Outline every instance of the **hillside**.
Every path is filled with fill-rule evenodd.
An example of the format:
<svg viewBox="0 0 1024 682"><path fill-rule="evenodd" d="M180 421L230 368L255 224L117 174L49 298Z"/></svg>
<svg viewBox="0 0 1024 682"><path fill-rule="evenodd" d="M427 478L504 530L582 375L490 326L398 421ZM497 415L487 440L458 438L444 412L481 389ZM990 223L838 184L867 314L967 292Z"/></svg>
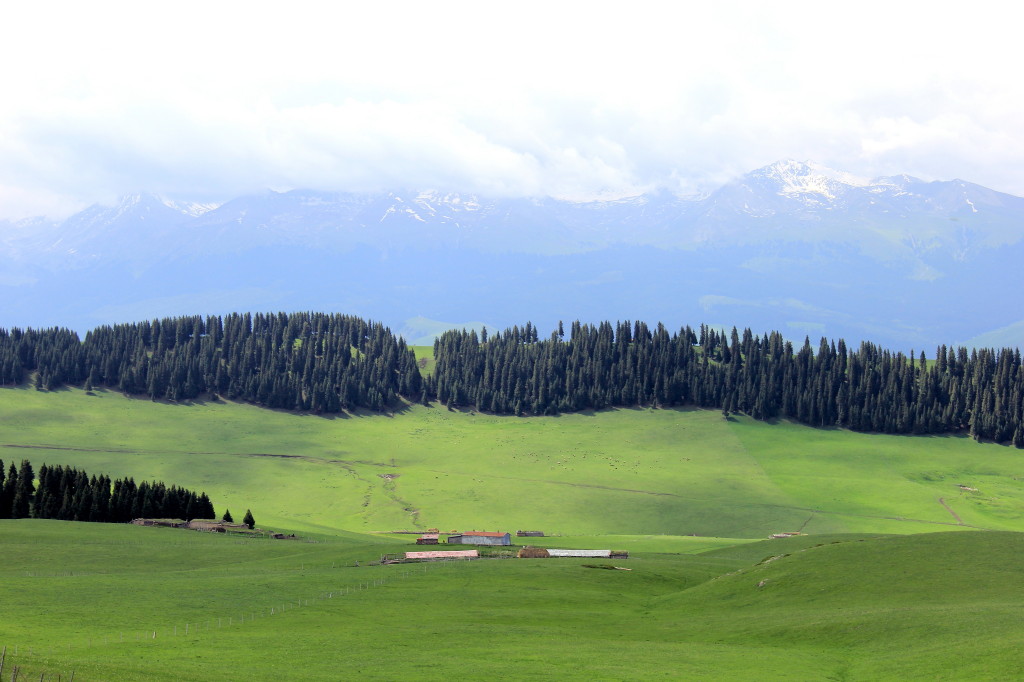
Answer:
<svg viewBox="0 0 1024 682"><path fill-rule="evenodd" d="M524 679L613 679L848 680L909 679L999 680L1016 678L1024 661L1015 643L1022 636L1021 535L1014 533L949 533L880 537L819 536L817 547L804 538L763 542L701 553L687 552L679 541L670 542L674 553L644 551L618 562L631 571L593 570L586 560L492 560L453 564L370 566L366 562L404 545L348 535L316 542L241 541L188 531L47 521L1 521L6 560L0 568L5 608L0 639L8 648L5 673L18 664L24 674L112 680L237 679L311 680L344 678L441 680L468 675Z"/></svg>
<svg viewBox="0 0 1024 682"><path fill-rule="evenodd" d="M0 460L74 465L92 473L160 480L208 493L217 509L251 507L258 523L309 532L372 531L425 528L490 529L534 528L569 534L658 534L761 538L778 531L911 533L969 527L1024 531L1024 492L1018 450L959 437L913 437L861 434L835 429L813 429L785 422L767 424L740 417L723 420L720 411L632 409L547 417L500 417L415 405L387 417L364 413L328 418L269 410L221 401L178 405L127 398L101 390L90 396L75 388L48 393L25 389L0 389Z"/></svg>

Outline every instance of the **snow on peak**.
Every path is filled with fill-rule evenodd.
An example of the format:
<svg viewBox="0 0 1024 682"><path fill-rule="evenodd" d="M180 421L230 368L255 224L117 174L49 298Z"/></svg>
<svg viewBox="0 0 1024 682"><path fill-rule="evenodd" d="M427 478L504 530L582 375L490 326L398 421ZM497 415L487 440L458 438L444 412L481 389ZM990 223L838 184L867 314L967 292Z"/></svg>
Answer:
<svg viewBox="0 0 1024 682"><path fill-rule="evenodd" d="M415 202L423 206L431 205L431 210L435 210L433 206L443 206L453 210L473 211L482 208L476 197L470 196L464 197L460 194L451 192L443 194L434 189L420 191L417 196Z"/></svg>
<svg viewBox="0 0 1024 682"><path fill-rule="evenodd" d="M171 200L163 197L161 200L164 205L172 209L190 216L197 217L206 213L219 207L219 204L213 203L202 203Z"/></svg>
<svg viewBox="0 0 1024 682"><path fill-rule="evenodd" d="M175 211L192 217L196 217L216 208L219 204L181 201L172 200L157 194L147 193L133 193L122 196L114 210L115 214L119 216L134 209L142 208L148 210L155 206L162 205Z"/></svg>
<svg viewBox="0 0 1024 682"><path fill-rule="evenodd" d="M801 162L793 160L782 160L758 170L750 175L770 180L777 185L777 191L780 196L789 197L816 195L831 201L851 187L867 187L872 185L872 181L843 171L838 171L814 162Z"/></svg>

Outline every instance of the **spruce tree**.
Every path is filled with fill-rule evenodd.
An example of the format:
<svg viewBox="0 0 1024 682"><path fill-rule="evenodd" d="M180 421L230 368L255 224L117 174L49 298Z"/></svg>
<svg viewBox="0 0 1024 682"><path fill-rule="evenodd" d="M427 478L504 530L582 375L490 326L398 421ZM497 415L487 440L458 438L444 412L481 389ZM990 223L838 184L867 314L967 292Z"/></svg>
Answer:
<svg viewBox="0 0 1024 682"><path fill-rule="evenodd" d="M250 510L247 509L247 511L243 519L243 523L247 525L249 529L253 529L255 524L254 518Z"/></svg>
<svg viewBox="0 0 1024 682"><path fill-rule="evenodd" d="M35 490L33 468L28 460L23 460L17 475L17 483L14 493L11 514L11 518L29 518L31 506Z"/></svg>
<svg viewBox="0 0 1024 682"><path fill-rule="evenodd" d="M229 523L233 523L233 518L229 510L227 508L222 518L223 521Z"/></svg>
<svg viewBox="0 0 1024 682"><path fill-rule="evenodd" d="M16 476L16 472L12 461L11 465L11 471L6 475L3 470L3 463L0 459L0 519L10 518L13 493L13 483L12 479Z"/></svg>

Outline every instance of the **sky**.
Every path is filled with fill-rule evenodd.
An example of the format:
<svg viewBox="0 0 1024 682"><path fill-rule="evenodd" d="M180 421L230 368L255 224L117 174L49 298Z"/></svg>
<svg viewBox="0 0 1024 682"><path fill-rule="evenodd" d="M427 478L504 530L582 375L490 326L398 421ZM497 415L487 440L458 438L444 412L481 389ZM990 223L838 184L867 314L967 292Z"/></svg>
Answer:
<svg viewBox="0 0 1024 682"><path fill-rule="evenodd" d="M111 204L122 194L145 190L183 201L218 202L246 193L297 188L345 191L428 188L496 196L549 196L572 199L614 198L662 188L681 195L700 193L779 159L809 160L866 177L905 173L929 180L958 178L1024 196L1024 93L1017 23L994 3L894 2L617 2L273 2L37 2L6 5L0 51L0 220L42 215L58 219L93 203Z"/></svg>

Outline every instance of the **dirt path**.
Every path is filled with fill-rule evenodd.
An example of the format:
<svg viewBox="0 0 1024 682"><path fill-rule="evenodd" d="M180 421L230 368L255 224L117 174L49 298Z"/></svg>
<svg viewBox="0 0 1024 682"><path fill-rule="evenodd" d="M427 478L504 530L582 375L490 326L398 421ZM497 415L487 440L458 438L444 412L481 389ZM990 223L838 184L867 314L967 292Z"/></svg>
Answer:
<svg viewBox="0 0 1024 682"><path fill-rule="evenodd" d="M940 497L938 501L953 517L956 521L958 525L965 525L962 520L956 512L945 502L944 498Z"/></svg>
<svg viewBox="0 0 1024 682"><path fill-rule="evenodd" d="M0 447L9 448L101 453L120 454L152 454L217 455L239 457L259 457L302 460L307 462L334 464L347 468L356 465L361 465L377 467L395 468L397 464L356 460L342 460L304 455L269 453L228 452L224 451L190 451L139 449L87 448L51 445L29 444L0 444Z"/></svg>
<svg viewBox="0 0 1024 682"><path fill-rule="evenodd" d="M545 484L549 484L566 486L578 488L595 489L617 492L624 492L656 496L663 496L676 497L690 499L694 498L672 493L665 492L623 488L593 484L519 477L494 475L488 475L487 478L506 480L511 480ZM442 473L447 475L452 472L437 470L427 470L436 473Z"/></svg>

